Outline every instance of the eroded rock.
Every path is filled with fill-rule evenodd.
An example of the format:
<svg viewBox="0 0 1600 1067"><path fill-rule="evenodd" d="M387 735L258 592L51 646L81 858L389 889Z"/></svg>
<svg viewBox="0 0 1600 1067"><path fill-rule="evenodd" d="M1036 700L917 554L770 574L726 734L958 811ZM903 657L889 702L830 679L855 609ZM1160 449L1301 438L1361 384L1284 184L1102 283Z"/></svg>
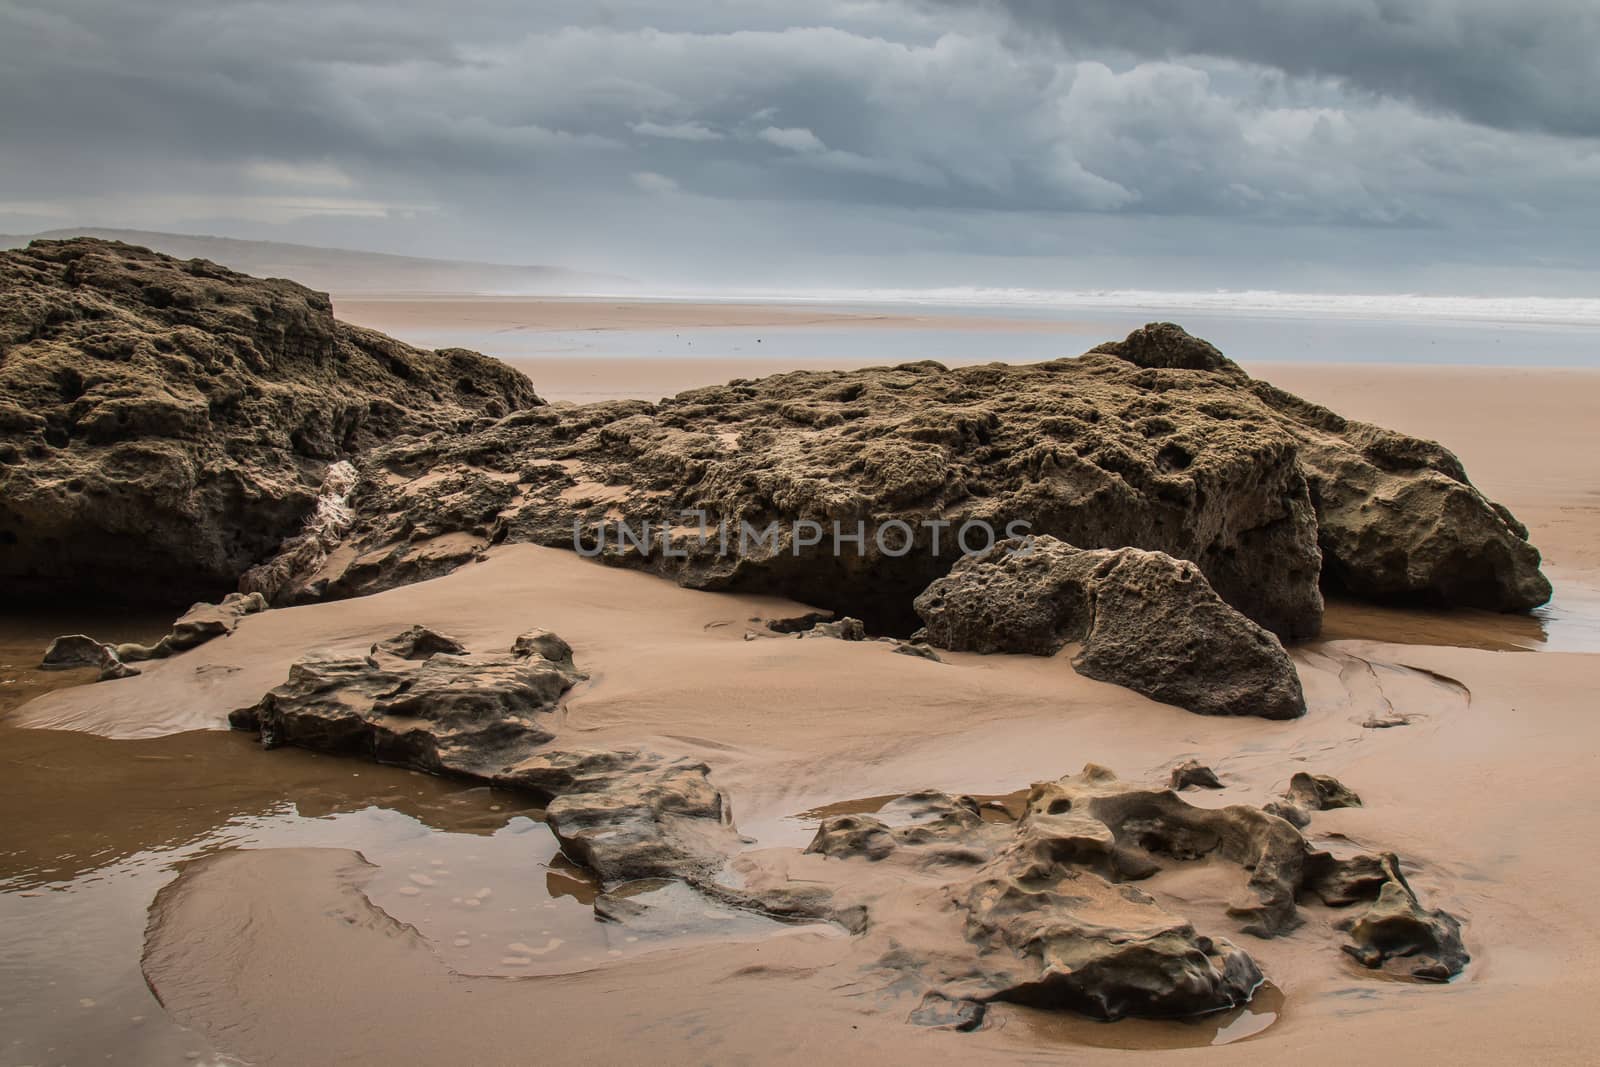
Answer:
<svg viewBox="0 0 1600 1067"><path fill-rule="evenodd" d="M1287 641L1312 637L1320 627L1322 573L1360 596L1427 596L1441 603L1525 607L1548 593L1535 552L1510 514L1482 498L1439 446L1352 423L1253 380L1210 345L1169 324L1153 324L1081 357L1028 366L945 367L929 362L845 372L799 372L693 390L657 404L624 401L521 412L473 432L395 443L363 462L352 531L338 559L285 590L288 600L357 595L436 575L505 540L568 547L664 574L692 587L781 594L856 616L877 632L906 632L915 626L910 600L969 550L987 545L975 522L1003 532L1013 523L1085 548L1138 547L1194 562L1223 601Z"/></svg>
<svg viewBox="0 0 1600 1067"><path fill-rule="evenodd" d="M1540 570L1540 553L1528 540L1528 530L1506 508L1485 498L1471 483L1459 458L1441 445L1342 417L1263 382L1250 382L1250 389L1278 415L1278 424L1294 438L1317 512L1325 585L1372 601L1482 608L1495 611L1524 611L1547 602L1553 589Z"/></svg>
<svg viewBox="0 0 1600 1067"><path fill-rule="evenodd" d="M1467 963L1454 917L1422 908L1390 853L1336 855L1313 846L1289 823L1244 804L1209 810L1187 803L1173 792L1121 782L1107 769L1091 765L1078 775L1032 786L1019 818L996 818L976 799L925 790L886 802L873 814L841 814L823 819L807 852L828 861L804 870L806 885L829 890L814 894L813 909L827 915L827 902L851 908L877 943L887 947L876 966L896 974L895 988L923 998L911 1021L954 1028L982 1021L982 1012L957 1007L1004 1001L1072 1011L1099 1018L1187 1016L1245 1004L1264 978L1247 951L1211 932L1202 932L1163 905L1157 875L1174 865L1205 861L1237 868L1245 894L1228 902L1227 912L1243 934L1273 938L1300 926L1299 902L1308 898L1357 912L1339 925L1352 931L1346 950L1366 963L1422 978L1450 977ZM783 863L770 870L752 856L739 868L744 884L755 897L798 877ZM959 928L959 942L936 933L945 916Z"/></svg>
<svg viewBox="0 0 1600 1067"><path fill-rule="evenodd" d="M0 252L0 554L0 583L16 598L74 594L168 603L177 598L213 598L233 588L247 567L277 552L318 506L318 487L332 464L403 435L467 427L541 403L524 377L504 364L461 350L426 352L334 319L328 298L286 280L251 278L202 260L183 261L115 241L36 241L26 249Z"/></svg>
<svg viewBox="0 0 1600 1067"><path fill-rule="evenodd" d="M1195 760L1187 760L1173 768L1170 777L1170 787L1177 791L1192 788L1221 789L1224 785L1213 769Z"/></svg>
<svg viewBox="0 0 1600 1067"><path fill-rule="evenodd" d="M523 541L582 550L661 573L693 587L783 594L859 618L874 632L907 632L915 626L910 600L970 547L985 544L978 522L1002 534L1013 521L1085 546L1144 546L1196 561L1224 597L1269 628L1297 638L1315 634L1321 614L1314 515L1290 438L1267 407L1222 372L1142 368L1107 353L1031 366L944 367L930 362L846 372L795 373L689 391L659 404L624 401L522 412L476 432L397 444L363 463L356 520L341 569L304 597L358 595L424 576L409 549L418 535L464 534L477 545ZM618 535L624 522L637 540L648 522L654 532L643 547ZM682 517L684 508L704 512L707 538L700 540L698 519ZM865 536L834 551L834 522L843 537Z"/></svg>
<svg viewBox="0 0 1600 1067"><path fill-rule="evenodd" d="M407 656L396 653L380 658L311 658L292 664L288 680L252 707L233 712L229 722L237 728L258 730L265 746L290 745L367 756L375 760L431 772L479 778L493 777L554 736L547 724L561 697L583 677L568 667L536 657L439 650ZM439 636L418 627L378 643L375 648L414 649Z"/></svg>
<svg viewBox="0 0 1600 1067"><path fill-rule="evenodd" d="M639 751L553 746L561 697L586 676L574 666L572 648L555 633L536 629L519 636L508 653L474 654L459 641L422 625L376 642L367 658L312 657L293 664L288 680L253 705L230 714L233 728L258 732L265 747L288 745L355 756L529 793L547 806L547 821L569 857L593 870L606 885L641 878L677 878L693 884L708 883L737 845L723 795L710 782L706 764Z"/></svg>
<svg viewBox="0 0 1600 1067"><path fill-rule="evenodd" d="M1460 921L1444 911L1425 909L1399 870L1398 860L1392 854L1383 858L1385 879L1376 900L1360 915L1340 924L1351 934L1351 942L1343 949L1367 968L1388 970L1425 980L1445 981L1460 973L1470 959L1460 937Z"/></svg>
<svg viewBox="0 0 1600 1067"><path fill-rule="evenodd" d="M137 675L140 671L126 664L164 658L188 650L215 638L231 634L244 616L266 609L268 603L258 594L230 593L218 603L197 603L175 621L171 630L154 645L134 643L108 644L84 635L70 635L55 639L45 653L42 669L94 666L100 669L100 681Z"/></svg>
<svg viewBox="0 0 1600 1067"><path fill-rule="evenodd" d="M1339 808L1363 806L1360 797L1337 779L1330 775L1298 772L1292 776L1285 799L1308 811L1332 810Z"/></svg>
<svg viewBox="0 0 1600 1067"><path fill-rule="evenodd" d="M468 655L468 649L461 641L421 625L415 625L400 633L374 643L370 650L371 657L392 656L407 660L425 660L436 654L459 656ZM526 655L526 652L514 647L513 655Z"/></svg>
<svg viewBox="0 0 1600 1067"><path fill-rule="evenodd" d="M40 665L42 670L63 670L89 668L98 669L100 681L138 675L140 670L128 666L122 661L114 647L82 634L60 636L53 640L44 655Z"/></svg>
<svg viewBox="0 0 1600 1067"><path fill-rule="evenodd" d="M1279 719L1304 715L1305 702L1295 667L1277 638L1223 602L1195 564L1139 549L1083 550L1046 536L1004 541L987 553L964 559L914 600L930 644L954 650L1054 655L1069 643L1081 643L1072 664L1082 675L1126 686L1154 699L1203 714L1248 715Z"/></svg>
<svg viewBox="0 0 1600 1067"><path fill-rule="evenodd" d="M596 873L606 885L644 878L672 878L703 885L722 867L737 844L723 795L710 784L706 764L689 760L669 760L651 754L626 752L599 786L563 792L548 803L546 819L568 856ZM526 769L512 768L497 780L504 784L526 780Z"/></svg>
<svg viewBox="0 0 1600 1067"><path fill-rule="evenodd" d="M1030 867L1025 878L1004 869L974 885L966 902L969 939L985 950L986 980L997 987L990 998L1044 1008L1070 1010L1099 1019L1184 1017L1224 1010L1246 1003L1264 979L1252 958L1226 940L1198 935L1192 925L1160 908L1153 897L1132 886L1114 884L1090 871L1059 867L1043 879Z"/></svg>
<svg viewBox="0 0 1600 1067"><path fill-rule="evenodd" d="M803 638L830 638L848 641L862 641L866 639L866 629L861 620L849 616L836 620L819 622L799 635Z"/></svg>

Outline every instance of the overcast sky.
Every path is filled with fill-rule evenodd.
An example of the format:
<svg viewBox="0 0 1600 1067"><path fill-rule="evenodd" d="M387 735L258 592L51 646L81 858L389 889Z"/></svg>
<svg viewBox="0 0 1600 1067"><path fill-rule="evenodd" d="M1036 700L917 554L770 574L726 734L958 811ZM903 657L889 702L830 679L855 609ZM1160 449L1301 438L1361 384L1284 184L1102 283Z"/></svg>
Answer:
<svg viewBox="0 0 1600 1067"><path fill-rule="evenodd" d="M97 224L274 238L416 254L593 268L666 284L1216 288L1594 295L1600 270L1600 7L1591 0L1076 0L455 0L0 0L0 231Z"/></svg>

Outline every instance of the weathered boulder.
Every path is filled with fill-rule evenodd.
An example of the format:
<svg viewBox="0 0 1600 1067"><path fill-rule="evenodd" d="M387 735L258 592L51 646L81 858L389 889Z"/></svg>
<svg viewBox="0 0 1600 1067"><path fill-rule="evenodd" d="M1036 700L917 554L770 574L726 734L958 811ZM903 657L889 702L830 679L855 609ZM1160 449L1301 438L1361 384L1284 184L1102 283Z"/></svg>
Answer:
<svg viewBox="0 0 1600 1067"><path fill-rule="evenodd" d="M582 676L569 668L535 657L496 654L476 655L437 650L416 661L400 655L302 660L292 665L287 682L268 692L257 705L233 712L229 722L236 728L258 730L265 746L290 745L367 756L375 760L431 772L476 777L494 776L554 736L546 725L560 698ZM376 646L405 647L409 635L400 634Z"/></svg>
<svg viewBox="0 0 1600 1067"><path fill-rule="evenodd" d="M611 562L653 570L692 587L779 593L860 618L876 633L914 629L911 599L965 553L1022 528L1087 548L1139 547L1194 562L1223 600L1287 641L1316 635L1321 617L1320 579L1378 600L1411 596L1473 606L1527 607L1548 594L1535 551L1509 513L1483 499L1439 446L1346 421L1252 379L1213 347L1170 324L1154 324L1079 357L1028 366L992 365L947 369L932 361L846 372L797 372L697 389L655 404L631 401L533 409L464 434L439 433L382 448L362 463L351 531L336 561L275 585L275 601L360 595L439 574L506 540L576 548Z"/></svg>
<svg viewBox="0 0 1600 1067"><path fill-rule="evenodd" d="M1487 499L1472 485L1458 457L1438 444L1351 420L1261 382L1251 382L1252 391L1279 415L1279 425L1294 437L1316 509L1325 587L1379 602L1479 608L1494 611L1523 611L1546 603L1553 587L1540 571L1540 553L1528 540L1528 530L1506 508Z"/></svg>
<svg viewBox="0 0 1600 1067"><path fill-rule="evenodd" d="M1045 877L1020 877L1002 860L996 873L977 882L966 899L969 938L986 951L982 958L987 981L996 987L990 998L1044 1008L1070 1010L1099 1019L1184 1017L1228 1009L1247 1003L1264 978L1250 956L1226 940L1199 935L1191 924L1162 909L1150 895L1132 886L1117 885L1088 870L1058 867Z"/></svg>
<svg viewBox="0 0 1600 1067"><path fill-rule="evenodd" d="M1017 652L1051 656L1070 643L1081 643L1072 664L1083 675L1129 687L1147 696L1203 714L1253 715L1276 719L1297 717L1306 711L1302 689L1293 664L1278 639L1221 600L1195 564L1139 549L1083 550L1046 536L1002 542L986 553L966 558L914 599L929 642L941 648L981 652Z"/></svg>
<svg viewBox="0 0 1600 1067"><path fill-rule="evenodd" d="M1295 638L1316 633L1321 613L1315 519L1291 438L1257 397L1223 372L1143 368L1109 354L1035 365L946 368L931 362L844 372L797 372L690 391L657 404L630 401L530 409L468 434L439 434L381 449L362 463L354 524L334 570L323 568L280 596L286 600L357 595L433 575L493 543L524 541L583 550L613 562L650 569L694 587L780 593L861 619L875 633L913 630L912 598L967 550L983 548L1015 523L1089 547L1142 546L1196 561L1225 599L1269 628ZM452 534L470 539L443 561L427 547Z"/></svg>
<svg viewBox="0 0 1600 1067"><path fill-rule="evenodd" d="M524 377L503 364L463 350L427 352L334 320L328 298L288 281L250 278L202 260L183 261L112 241L37 241L25 249L0 253L0 581L15 598L86 592L159 602L219 595L234 588L243 570L277 551L316 507L323 474L334 463L406 433L457 430L541 403Z"/></svg>

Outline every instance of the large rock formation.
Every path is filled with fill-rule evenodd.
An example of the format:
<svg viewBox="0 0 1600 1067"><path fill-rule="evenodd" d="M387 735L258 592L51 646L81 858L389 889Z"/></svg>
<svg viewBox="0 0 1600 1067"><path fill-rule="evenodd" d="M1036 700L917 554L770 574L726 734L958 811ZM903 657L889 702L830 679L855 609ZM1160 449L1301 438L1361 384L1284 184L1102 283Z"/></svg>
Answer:
<svg viewBox="0 0 1600 1067"><path fill-rule="evenodd" d="M441 573L494 542L525 541L571 548L579 525L584 550L661 572L691 586L785 593L860 618L872 629L910 631L916 624L910 600L968 549L988 547L986 524L998 540L1014 522L1086 547L1142 546L1196 561L1224 597L1267 627L1291 636L1315 634L1321 617L1315 519L1293 441L1264 404L1220 375L1186 370L1149 370L1107 354L1030 366L991 365L950 370L931 362L850 372L792 373L689 391L659 404L628 401L530 410L468 434L437 434L380 450L362 462L353 532L330 565L277 592L276 600L359 594ZM619 522L638 536L651 526L650 546L642 551L623 537ZM703 511L708 529L702 542L697 518L683 510Z"/></svg>
<svg viewBox="0 0 1600 1067"><path fill-rule="evenodd" d="M524 376L497 362L463 350L426 352L334 319L328 298L288 281L254 279L201 260L181 261L113 241L37 241L26 249L0 253L0 581L14 598L80 591L165 602L215 597L233 589L245 568L275 552L316 506L319 486L330 464L406 433L461 430L541 403Z"/></svg>
<svg viewBox="0 0 1600 1067"><path fill-rule="evenodd" d="M1295 667L1276 637L1223 602L1194 564L1140 549L1082 550L1045 536L1003 542L988 552L961 560L947 576L934 582L913 602L932 645L953 650L1053 655L1070 641L1081 644L1072 664L1083 675L1126 686L1155 699L1203 714L1253 715L1276 719L1299 717L1306 706Z"/></svg>
<svg viewBox="0 0 1600 1067"><path fill-rule="evenodd" d="M380 449L362 461L351 533L327 562L309 572L279 573L264 591L276 602L360 594L443 573L503 540L571 547L664 574L690 586L782 593L863 619L872 630L908 631L917 625L910 601L968 550L981 550L1005 534L1013 522L1084 548L1138 547L1194 562L1223 600L1284 639L1309 638L1320 626L1324 549L1330 579L1365 596L1429 595L1441 602L1529 608L1547 594L1535 552L1508 516L1477 494L1435 445L1342 422L1254 381L1211 346L1161 323L1077 358L1026 366L988 365L949 370L932 361L846 372L797 372L694 390L655 404L631 401L533 409L465 434L439 433ZM1401 498L1416 504L1408 516L1385 503Z"/></svg>

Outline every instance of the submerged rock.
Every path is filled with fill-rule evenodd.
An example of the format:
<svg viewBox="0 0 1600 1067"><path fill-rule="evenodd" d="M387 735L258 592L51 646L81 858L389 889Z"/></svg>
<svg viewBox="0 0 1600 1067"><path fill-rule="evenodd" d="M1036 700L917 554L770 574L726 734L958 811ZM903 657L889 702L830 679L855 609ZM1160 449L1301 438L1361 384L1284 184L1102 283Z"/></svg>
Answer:
<svg viewBox="0 0 1600 1067"><path fill-rule="evenodd" d="M148 646L135 643L125 643L117 646L118 653L123 659L136 661L163 658L198 646L219 637L230 635L238 626L244 617L267 609L268 604L260 594L229 593L217 603L197 603L175 621L170 631L154 645Z"/></svg>
<svg viewBox="0 0 1600 1067"><path fill-rule="evenodd" d="M36 241L26 249L0 252L0 557L0 583L16 598L78 594L167 603L178 597L213 597L233 588L246 568L276 552L317 506L319 485L330 465L405 434L459 429L541 403L524 377L504 364L461 350L426 352L334 319L328 298L286 280L251 278L202 260L183 261L115 241Z"/></svg>
<svg viewBox="0 0 1600 1067"><path fill-rule="evenodd" d="M62 670L92 668L98 670L101 681L138 675L140 671L125 664L113 646L98 641L86 635L74 634L55 638L45 652L40 667L44 670Z"/></svg>
<svg viewBox="0 0 1600 1067"><path fill-rule="evenodd" d="M1203 714L1248 715L1279 719L1304 715L1305 702L1295 667L1277 638L1224 603L1194 564L1140 549L1082 550L1047 536L999 543L991 552L965 559L916 598L915 605L932 645L955 650L1053 655L1069 643L1081 643L1072 665L1083 675L1125 686L1157 700Z"/></svg>
<svg viewBox="0 0 1600 1067"><path fill-rule="evenodd" d="M1340 924L1351 934L1351 942L1343 949L1367 968L1392 970L1424 980L1445 981L1460 973L1471 959L1460 938L1460 921L1443 911L1424 909L1400 871L1398 859L1391 854L1382 861L1386 878L1376 900L1359 916Z"/></svg>
<svg viewBox="0 0 1600 1067"><path fill-rule="evenodd" d="M1356 910L1339 926L1352 932L1345 950L1368 964L1427 978L1450 977L1467 963L1454 917L1421 908L1391 853L1336 856L1313 846L1291 825L1247 804L1211 809L1190 804L1171 791L1121 782L1107 769L1090 765L1077 775L1032 786L1019 819L996 819L975 799L925 790L891 800L873 814L843 814L823 819L807 851L829 862L804 870L807 885L828 888L826 899L850 908L855 922L888 948L876 966L897 973L896 988L923 996L912 1022L956 1028L983 1016L956 1006L1008 1001L1102 1018L1191 1016L1242 1005L1264 980L1248 952L1168 911L1158 895L1133 886L1172 865L1200 862L1232 864L1244 875L1247 897L1229 900L1225 911L1245 934L1265 938L1285 935L1301 925L1299 902L1313 898L1332 908ZM738 872L754 896L799 876L787 865L749 857ZM933 929L948 912L960 925L958 942Z"/></svg>
<svg viewBox="0 0 1600 1067"><path fill-rule="evenodd" d="M233 728L257 732L266 748L286 745L355 756L529 793L547 806L547 821L569 857L593 870L606 885L646 877L679 878L694 884L708 882L737 846L722 794L710 783L706 764L638 751L554 747L559 700L586 676L574 666L572 648L556 634L537 629L519 636L508 653L474 654L457 640L422 625L376 642L365 658L312 657L293 664L287 681L228 718Z"/></svg>
<svg viewBox="0 0 1600 1067"><path fill-rule="evenodd" d="M101 670L100 680L127 677L141 673L125 664L168 657L233 632L243 617L266 609L268 605L259 594L230 593L218 603L197 603L175 621L171 630L154 645L134 643L106 644L82 634L61 637L54 640L45 653L42 668L47 670L94 665Z"/></svg>

